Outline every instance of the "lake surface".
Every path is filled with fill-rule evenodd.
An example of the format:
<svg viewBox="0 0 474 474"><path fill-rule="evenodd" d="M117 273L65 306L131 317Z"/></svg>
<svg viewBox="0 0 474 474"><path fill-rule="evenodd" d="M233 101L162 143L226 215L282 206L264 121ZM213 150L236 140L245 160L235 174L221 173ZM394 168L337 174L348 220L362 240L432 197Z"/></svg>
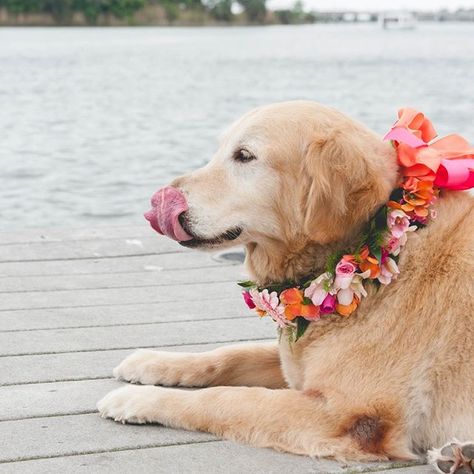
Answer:
<svg viewBox="0 0 474 474"><path fill-rule="evenodd" d="M0 230L31 227L104 225L141 222L151 194L173 177L202 165L212 156L219 133L238 116L256 105L291 99L311 99L336 107L382 133L393 123L399 107L409 105L423 110L434 122L440 134L457 132L474 142L474 24L420 24L415 31L383 31L376 25L324 25L227 28L6 28L0 29Z"/></svg>

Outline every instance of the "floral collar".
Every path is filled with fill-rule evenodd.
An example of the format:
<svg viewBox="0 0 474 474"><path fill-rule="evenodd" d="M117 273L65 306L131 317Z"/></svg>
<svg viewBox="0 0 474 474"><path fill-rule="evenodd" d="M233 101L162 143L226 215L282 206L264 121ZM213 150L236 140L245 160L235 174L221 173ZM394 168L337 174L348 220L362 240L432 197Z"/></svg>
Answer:
<svg viewBox="0 0 474 474"><path fill-rule="evenodd" d="M437 135L430 121L421 112L408 108L399 110L397 121L383 139L390 140L396 150L402 178L399 187L393 191L387 204L381 207L370 221L355 248L351 251L334 253L328 257L325 272L300 283L288 282L272 284L265 288L260 287L253 281L240 282L244 299L249 308L255 310L259 316L270 316L281 328L288 328L291 340L297 341L304 333L310 322L320 320L324 315L337 314L346 318L355 311L367 293L364 287L368 281L380 285L387 285L399 275L398 260L400 251L407 241L407 234L421 228L437 216L433 207L441 189L464 190L474 187L474 149L460 136L452 135L433 141Z"/></svg>

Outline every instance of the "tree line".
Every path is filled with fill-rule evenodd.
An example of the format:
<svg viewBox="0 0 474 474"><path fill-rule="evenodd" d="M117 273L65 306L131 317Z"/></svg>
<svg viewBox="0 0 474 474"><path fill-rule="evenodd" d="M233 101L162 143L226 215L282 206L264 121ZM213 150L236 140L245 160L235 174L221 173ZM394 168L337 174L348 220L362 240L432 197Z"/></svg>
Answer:
<svg viewBox="0 0 474 474"><path fill-rule="evenodd" d="M89 24L94 24L100 15L111 15L119 19L130 19L137 11L150 4L161 5L166 13L167 19L171 22L179 18L180 12L184 10L194 10L204 12L208 14L217 21L232 22L235 18L234 5L238 5L249 23L264 23L267 15L266 0L0 0L0 7L6 8L11 14L34 13L46 13L52 15L57 24L67 24L75 12L81 12ZM301 1L297 1L293 10L282 10L278 12L274 12L280 22L285 23L299 22L298 19L303 19L303 13Z"/></svg>

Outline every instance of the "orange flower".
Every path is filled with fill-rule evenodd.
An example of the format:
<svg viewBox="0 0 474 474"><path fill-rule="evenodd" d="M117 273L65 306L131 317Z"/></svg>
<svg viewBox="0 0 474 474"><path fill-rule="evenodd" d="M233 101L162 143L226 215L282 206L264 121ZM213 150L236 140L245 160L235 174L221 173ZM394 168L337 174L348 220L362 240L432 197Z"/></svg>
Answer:
<svg viewBox="0 0 474 474"><path fill-rule="evenodd" d="M367 258L369 255L369 249L367 245L365 245L362 249L360 253L360 258L363 260L367 259Z"/></svg>
<svg viewBox="0 0 474 474"><path fill-rule="evenodd" d="M285 315L287 319L291 321L300 316L304 317L309 320L313 320L319 318L319 308L313 304L304 304L304 299L303 292L296 288L291 288L283 291L280 295L280 300L285 306Z"/></svg>
<svg viewBox="0 0 474 474"><path fill-rule="evenodd" d="M416 216L420 217L424 217L428 216L429 212L425 203L421 200L405 198L408 204L404 204L400 207L404 212L409 213L413 212Z"/></svg>
<svg viewBox="0 0 474 474"><path fill-rule="evenodd" d="M347 317L353 313L357 308L360 302L360 300L357 295L354 295L354 297L351 303L352 304L346 305L336 304L336 310L341 316L346 317Z"/></svg>
<svg viewBox="0 0 474 474"><path fill-rule="evenodd" d="M370 278L375 280L380 273L379 261L375 258L370 256L370 252L368 247L369 246L365 245L360 252L358 262L359 260L358 266L362 273L370 269Z"/></svg>
<svg viewBox="0 0 474 474"><path fill-rule="evenodd" d="M433 187L433 183L430 181L421 180L416 178L410 177L404 182L402 186L405 190L404 195L404 204L399 207L406 213L412 213L419 217L426 217L429 213L428 208L436 196L436 192Z"/></svg>
<svg viewBox="0 0 474 474"><path fill-rule="evenodd" d="M394 209L402 209L402 207L400 203L394 201L390 201L387 203L387 207Z"/></svg>
<svg viewBox="0 0 474 474"><path fill-rule="evenodd" d="M370 270L370 274L369 278L374 279L378 277L380 273L380 268L378 260L374 257L368 256L366 260L359 264L359 267L363 274L366 270Z"/></svg>

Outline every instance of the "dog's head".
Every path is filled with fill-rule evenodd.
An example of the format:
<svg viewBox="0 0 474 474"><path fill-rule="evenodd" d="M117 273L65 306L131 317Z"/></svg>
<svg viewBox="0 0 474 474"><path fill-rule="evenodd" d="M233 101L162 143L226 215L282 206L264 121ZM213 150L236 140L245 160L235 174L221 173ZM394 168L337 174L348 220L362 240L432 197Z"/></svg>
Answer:
<svg viewBox="0 0 474 474"><path fill-rule="evenodd" d="M155 193L152 199L152 210L145 215L155 229L188 247L209 248L223 248L238 244L263 244L270 242L280 242L290 246L293 241L325 244L342 239L368 219L371 213L387 199L396 182L397 172L395 153L390 145L361 125L332 109L310 102L297 101L276 104L255 109L234 123L225 134L213 159L204 167L174 180L171 185Z"/></svg>

